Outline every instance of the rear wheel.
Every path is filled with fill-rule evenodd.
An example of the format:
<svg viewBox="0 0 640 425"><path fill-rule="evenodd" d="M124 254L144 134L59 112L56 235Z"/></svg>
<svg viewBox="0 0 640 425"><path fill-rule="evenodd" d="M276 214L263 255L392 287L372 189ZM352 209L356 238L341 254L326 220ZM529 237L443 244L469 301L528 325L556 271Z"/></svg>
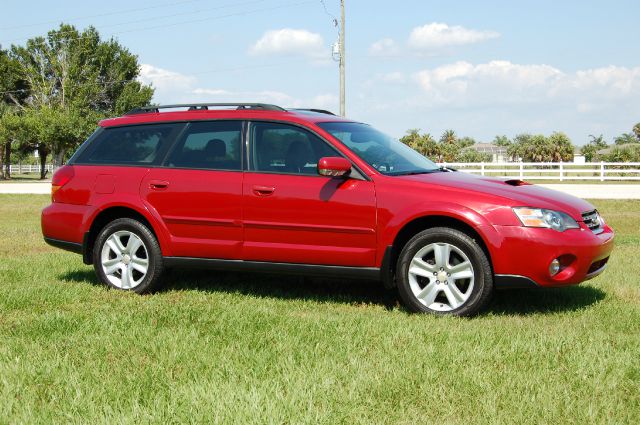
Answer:
<svg viewBox="0 0 640 425"><path fill-rule="evenodd" d="M413 237L404 247L399 258L397 268L397 278L399 294L405 305L410 311L463 316L470 316L478 313L489 301L493 290L492 271L487 256L475 240L463 232L449 228L440 227L424 230Z"/></svg>
<svg viewBox="0 0 640 425"><path fill-rule="evenodd" d="M162 254L157 240L151 231L143 224L136 220L128 218L121 218L113 221L103 228L96 240L93 250L93 264L97 275L102 282L112 288L142 293L150 291L157 285L162 273Z"/></svg>

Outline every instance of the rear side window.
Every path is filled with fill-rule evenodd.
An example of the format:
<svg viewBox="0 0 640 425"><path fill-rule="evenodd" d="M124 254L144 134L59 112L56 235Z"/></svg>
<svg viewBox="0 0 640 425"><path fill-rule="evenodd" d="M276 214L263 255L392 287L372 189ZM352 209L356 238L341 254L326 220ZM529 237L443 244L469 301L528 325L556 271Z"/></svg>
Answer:
<svg viewBox="0 0 640 425"><path fill-rule="evenodd" d="M191 123L169 157L167 165L171 167L204 169L221 170L241 170L242 147L241 143L242 121L206 121Z"/></svg>
<svg viewBox="0 0 640 425"><path fill-rule="evenodd" d="M78 158L77 163L92 164L127 165L151 165L159 163L170 146L178 131L182 128L184 124L155 124L153 125L143 125L108 128L98 134L91 144Z"/></svg>

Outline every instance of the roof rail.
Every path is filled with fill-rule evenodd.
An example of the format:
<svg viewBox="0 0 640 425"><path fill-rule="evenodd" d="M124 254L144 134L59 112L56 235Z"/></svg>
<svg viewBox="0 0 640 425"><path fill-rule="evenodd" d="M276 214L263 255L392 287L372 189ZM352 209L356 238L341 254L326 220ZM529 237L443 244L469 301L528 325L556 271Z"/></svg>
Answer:
<svg viewBox="0 0 640 425"><path fill-rule="evenodd" d="M326 110L322 109L308 108L294 108L292 109L288 109L291 111L303 111L319 113L324 114L332 115L336 116L335 115L333 112Z"/></svg>
<svg viewBox="0 0 640 425"><path fill-rule="evenodd" d="M192 103L188 104L174 104L168 105L146 106L132 109L123 115L131 115L145 113L156 113L160 112L160 109L186 108L189 110L207 110L211 107L235 107L240 110L243 109L262 110L267 111L285 111L287 110L274 104L254 103Z"/></svg>

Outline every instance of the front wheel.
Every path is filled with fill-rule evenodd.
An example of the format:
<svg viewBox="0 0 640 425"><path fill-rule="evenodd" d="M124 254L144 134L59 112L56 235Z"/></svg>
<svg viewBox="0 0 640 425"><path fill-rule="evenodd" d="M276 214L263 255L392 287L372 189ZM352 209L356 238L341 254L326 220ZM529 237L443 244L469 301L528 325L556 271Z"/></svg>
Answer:
<svg viewBox="0 0 640 425"><path fill-rule="evenodd" d="M407 308L411 311L462 316L470 316L476 314L489 302L493 289L493 283L491 267L487 256L475 240L463 232L451 228L439 227L425 230L414 236L405 246L400 255L396 269L399 295Z"/></svg>
<svg viewBox="0 0 640 425"><path fill-rule="evenodd" d="M109 223L100 232L95 242L93 250L93 262L96 273L100 280L111 288L141 293L150 291L156 286L162 273L163 265L161 250L153 233L143 224L136 220L129 218L120 218Z"/></svg>

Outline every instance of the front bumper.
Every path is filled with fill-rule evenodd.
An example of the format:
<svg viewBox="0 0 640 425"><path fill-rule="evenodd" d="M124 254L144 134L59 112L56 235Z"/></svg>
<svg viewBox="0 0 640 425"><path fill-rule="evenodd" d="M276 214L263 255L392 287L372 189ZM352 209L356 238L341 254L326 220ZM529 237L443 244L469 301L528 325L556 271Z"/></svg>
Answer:
<svg viewBox="0 0 640 425"><path fill-rule="evenodd" d="M559 232L551 229L514 226L494 226L499 235L500 245L492 256L497 287L507 287L528 281L543 287L556 287L577 284L594 277L603 272L614 246L614 231L605 225L602 233L596 235L586 227ZM552 277L549 273L549 264L556 258L560 259L561 271Z"/></svg>

